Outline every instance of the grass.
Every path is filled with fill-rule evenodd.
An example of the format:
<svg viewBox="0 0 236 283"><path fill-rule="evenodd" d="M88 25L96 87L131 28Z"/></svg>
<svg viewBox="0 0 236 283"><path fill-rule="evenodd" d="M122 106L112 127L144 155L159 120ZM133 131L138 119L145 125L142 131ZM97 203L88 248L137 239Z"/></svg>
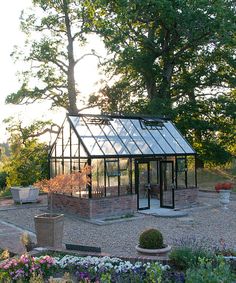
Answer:
<svg viewBox="0 0 236 283"><path fill-rule="evenodd" d="M211 169L206 168L202 169L198 169L197 172L198 187L202 189L215 190L215 184L221 182L229 182L234 183L234 187L233 191L236 191L236 176L233 169L225 169L217 168Z"/></svg>
<svg viewBox="0 0 236 283"><path fill-rule="evenodd" d="M4 188L0 190L0 197L11 197L12 196L10 190L10 188Z"/></svg>

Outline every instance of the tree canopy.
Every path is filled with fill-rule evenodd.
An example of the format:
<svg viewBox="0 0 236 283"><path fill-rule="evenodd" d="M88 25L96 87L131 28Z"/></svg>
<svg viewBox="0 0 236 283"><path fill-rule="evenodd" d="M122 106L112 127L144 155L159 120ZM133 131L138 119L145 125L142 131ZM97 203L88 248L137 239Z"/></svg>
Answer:
<svg viewBox="0 0 236 283"><path fill-rule="evenodd" d="M118 0L114 1L98 0L89 2L91 18L95 30L103 39L106 47L114 56L105 63L105 72L112 77L116 77L116 82L112 85L105 85L101 92L91 97L90 104L100 103L104 111L125 113L130 111L158 116L166 116L174 120L200 153L201 159L211 162L224 162L228 160L233 147L235 148L230 141L235 132L235 94L236 78L235 67L236 43L235 2L230 0L208 1L209 0L195 1L152 0L142 1L136 0L132 1Z"/></svg>
<svg viewBox="0 0 236 283"><path fill-rule="evenodd" d="M20 72L20 80L22 83L21 88L15 93L10 94L6 100L7 103L20 104L25 104L34 102L47 100L51 101L52 106L59 106L65 108L70 114L74 114L78 113L77 102L79 91L75 81L75 66L86 56L93 55L94 51L80 55L75 53L75 46L83 45L86 41L85 34L87 27L86 20L84 16L84 8L80 5L79 1L73 0L48 1L40 0L33 0L34 8L31 12L23 11L21 17L21 27L23 31L27 36L24 49L23 51L18 48L11 55L17 60L23 60L26 65L28 62L28 69Z"/></svg>
<svg viewBox="0 0 236 283"><path fill-rule="evenodd" d="M44 132L46 127L48 126L49 122L43 122L39 121L35 122L28 126L23 126L22 121L16 121L12 118L5 120L8 126L8 130L10 134L9 142L10 148L10 156L3 158L3 164L1 170L2 172L6 173L7 186L13 186L20 185L24 186L31 185L35 182L45 178L48 176L48 148L47 144L38 141L37 137L40 133Z"/></svg>

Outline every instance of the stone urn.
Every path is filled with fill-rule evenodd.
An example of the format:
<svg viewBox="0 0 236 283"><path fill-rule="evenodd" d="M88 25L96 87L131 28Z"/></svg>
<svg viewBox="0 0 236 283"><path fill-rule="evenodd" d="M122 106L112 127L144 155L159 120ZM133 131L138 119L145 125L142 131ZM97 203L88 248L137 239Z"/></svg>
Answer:
<svg viewBox="0 0 236 283"><path fill-rule="evenodd" d="M231 190L225 190L221 189L223 190L219 190L219 201L222 206L223 204L223 208L225 209L228 209L227 205L229 204L230 200L230 196Z"/></svg>

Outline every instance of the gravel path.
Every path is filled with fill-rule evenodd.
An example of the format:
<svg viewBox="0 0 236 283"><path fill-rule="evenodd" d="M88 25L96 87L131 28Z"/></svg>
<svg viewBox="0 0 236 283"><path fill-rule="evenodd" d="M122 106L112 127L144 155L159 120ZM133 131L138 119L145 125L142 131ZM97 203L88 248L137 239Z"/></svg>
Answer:
<svg viewBox="0 0 236 283"><path fill-rule="evenodd" d="M177 218L161 218L148 215L144 215L137 213L138 217L128 221L118 222L106 225L98 225L79 220L74 216L65 216L64 238L64 242L69 242L86 245L101 247L103 252L118 256L133 256L137 255L135 249L140 232L147 228L153 227L159 229L163 234L166 243L172 244L177 240L187 237L195 237L201 240L203 244L214 246L218 244L220 239L224 239L228 246L236 249L236 199L231 200L228 211L223 209L218 205L218 195L205 193L200 193L199 200L199 205L191 209L185 210L189 213L187 217ZM40 214L46 208L40 207L30 207L15 209L0 210L0 219L9 222L29 231L34 231L34 224L33 219L34 215Z"/></svg>

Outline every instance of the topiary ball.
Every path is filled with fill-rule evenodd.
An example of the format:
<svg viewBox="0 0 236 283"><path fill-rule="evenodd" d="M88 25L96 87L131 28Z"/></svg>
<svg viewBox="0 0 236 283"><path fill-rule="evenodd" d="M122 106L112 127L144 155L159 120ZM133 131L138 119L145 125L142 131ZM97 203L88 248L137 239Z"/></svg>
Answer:
<svg viewBox="0 0 236 283"><path fill-rule="evenodd" d="M148 229L141 233L140 237L139 238L139 247L146 249L160 249L164 248L163 239L162 233L159 230L155 229Z"/></svg>

